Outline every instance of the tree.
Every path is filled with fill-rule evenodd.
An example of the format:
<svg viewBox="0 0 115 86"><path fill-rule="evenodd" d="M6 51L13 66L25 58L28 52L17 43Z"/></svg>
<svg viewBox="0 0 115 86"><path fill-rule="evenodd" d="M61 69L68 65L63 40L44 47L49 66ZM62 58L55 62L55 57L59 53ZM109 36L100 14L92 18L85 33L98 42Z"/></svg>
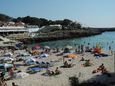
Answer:
<svg viewBox="0 0 115 86"><path fill-rule="evenodd" d="M44 18L40 18L39 21L40 19L40 27L49 25L49 21L48 20Z"/></svg>
<svg viewBox="0 0 115 86"><path fill-rule="evenodd" d="M15 22L19 22L23 20L23 18L19 17L17 18L13 18L12 21Z"/></svg>
<svg viewBox="0 0 115 86"><path fill-rule="evenodd" d="M72 21L68 19L64 19L63 22L63 24L61 25L65 26L69 26L72 22Z"/></svg>
<svg viewBox="0 0 115 86"><path fill-rule="evenodd" d="M40 20L38 18L34 17L27 16L23 18L22 21L23 22L30 25L36 25L40 26Z"/></svg>
<svg viewBox="0 0 115 86"><path fill-rule="evenodd" d="M0 21L7 22L11 20L12 18L4 14L0 14Z"/></svg>
<svg viewBox="0 0 115 86"><path fill-rule="evenodd" d="M70 26L71 28L76 29L81 29L81 24L76 22L72 22Z"/></svg>

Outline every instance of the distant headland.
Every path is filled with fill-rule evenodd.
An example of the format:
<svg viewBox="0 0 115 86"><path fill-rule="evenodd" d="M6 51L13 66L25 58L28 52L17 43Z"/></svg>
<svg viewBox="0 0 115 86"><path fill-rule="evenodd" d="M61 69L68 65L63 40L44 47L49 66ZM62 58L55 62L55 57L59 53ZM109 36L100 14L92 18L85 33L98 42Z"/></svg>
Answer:
<svg viewBox="0 0 115 86"><path fill-rule="evenodd" d="M34 25L40 28L40 30L35 33L37 35L34 37L23 38L19 39L19 40L25 43L30 43L34 41L35 42L39 42L50 41L55 40L66 39L73 38L84 37L88 36L97 35L102 33L106 31L115 31L115 28L114 27L110 28L103 28L87 27L83 27L82 24L76 21L73 21L69 19L57 20L50 20L43 18L32 17L30 16L22 17L14 18L4 14L0 14L0 27L4 26L7 22L15 22L13 23L18 24L18 22L22 22L26 25L24 25L25 29L27 25Z"/></svg>

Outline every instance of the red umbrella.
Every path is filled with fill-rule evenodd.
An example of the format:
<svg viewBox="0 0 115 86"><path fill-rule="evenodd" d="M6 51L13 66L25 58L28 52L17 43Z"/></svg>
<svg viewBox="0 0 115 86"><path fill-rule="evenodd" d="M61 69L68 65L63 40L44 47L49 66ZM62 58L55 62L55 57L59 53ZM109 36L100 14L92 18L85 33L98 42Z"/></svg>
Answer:
<svg viewBox="0 0 115 86"><path fill-rule="evenodd" d="M94 53L101 53L101 48L94 48L93 52L94 50Z"/></svg>
<svg viewBox="0 0 115 86"><path fill-rule="evenodd" d="M31 48L33 49L39 49L41 47L38 45L36 45Z"/></svg>

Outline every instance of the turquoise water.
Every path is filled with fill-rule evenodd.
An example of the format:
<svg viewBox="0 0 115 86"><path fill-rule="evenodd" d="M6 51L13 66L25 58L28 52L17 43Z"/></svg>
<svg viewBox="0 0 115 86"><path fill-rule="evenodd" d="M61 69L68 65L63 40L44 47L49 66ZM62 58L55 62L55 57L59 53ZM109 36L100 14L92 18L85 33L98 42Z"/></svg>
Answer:
<svg viewBox="0 0 115 86"><path fill-rule="evenodd" d="M45 45L52 47L63 47L67 45L75 46L81 44L85 45L89 45L91 47L95 46L97 43L101 45L101 47L105 48L103 49L108 49L110 45L114 51L115 49L115 32L105 32L99 35L92 36L88 37L84 37L71 39L67 39L54 41L44 42L40 43L41 46L47 46Z"/></svg>

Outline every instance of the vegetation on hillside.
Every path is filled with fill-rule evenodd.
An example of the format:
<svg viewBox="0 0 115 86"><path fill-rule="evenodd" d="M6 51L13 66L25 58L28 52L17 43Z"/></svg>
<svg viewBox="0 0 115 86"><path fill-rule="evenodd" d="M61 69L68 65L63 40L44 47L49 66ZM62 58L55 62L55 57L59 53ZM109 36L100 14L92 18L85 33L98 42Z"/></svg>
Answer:
<svg viewBox="0 0 115 86"><path fill-rule="evenodd" d="M7 22L11 20L13 18L11 17L10 17L4 14L0 14L0 21L5 22Z"/></svg>
<svg viewBox="0 0 115 86"><path fill-rule="evenodd" d="M44 18L40 18L28 16L23 17L13 18L4 14L0 14L0 21L3 22L10 22L8 21L19 22L19 21L23 22L28 25L37 25L39 27L53 25L58 25L56 24L62 25L62 28L65 29L75 29L78 28L76 29L81 28L81 24L77 22L75 22L69 19L58 20L54 20L53 22L53 20L49 20Z"/></svg>

